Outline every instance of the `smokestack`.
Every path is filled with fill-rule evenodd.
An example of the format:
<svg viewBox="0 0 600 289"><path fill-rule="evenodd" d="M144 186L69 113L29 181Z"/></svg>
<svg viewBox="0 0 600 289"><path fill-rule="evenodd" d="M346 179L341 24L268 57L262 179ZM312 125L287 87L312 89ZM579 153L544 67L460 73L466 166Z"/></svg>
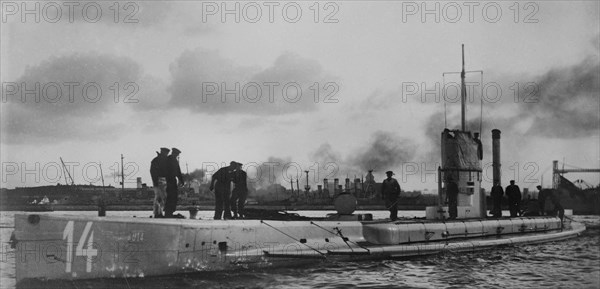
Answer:
<svg viewBox="0 0 600 289"><path fill-rule="evenodd" d="M337 178L335 178L334 181L334 193L337 194L338 192L339 183L339 179Z"/></svg>
<svg viewBox="0 0 600 289"><path fill-rule="evenodd" d="M323 194L322 185L317 185L318 195L320 198Z"/></svg>
<svg viewBox="0 0 600 289"><path fill-rule="evenodd" d="M500 145L501 131L497 129L493 129L495 130L492 130L492 143L493 165L493 182L494 184L499 183L497 184L501 185L501 164Z"/></svg>
<svg viewBox="0 0 600 289"><path fill-rule="evenodd" d="M141 177L137 177L136 181L136 185L138 189L141 189L142 187L142 179Z"/></svg>

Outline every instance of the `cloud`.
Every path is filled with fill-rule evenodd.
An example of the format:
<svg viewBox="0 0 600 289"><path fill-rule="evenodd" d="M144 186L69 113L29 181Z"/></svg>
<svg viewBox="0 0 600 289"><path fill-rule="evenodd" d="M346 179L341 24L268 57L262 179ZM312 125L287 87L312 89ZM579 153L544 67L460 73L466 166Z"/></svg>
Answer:
<svg viewBox="0 0 600 289"><path fill-rule="evenodd" d="M285 185L289 183L291 179L295 180L302 176L301 168L295 163L292 162L291 158L286 158L271 156L266 159L266 161L262 162L256 166L256 164L249 164L243 169L247 169L249 184L257 189L264 189L274 184L281 184Z"/></svg>
<svg viewBox="0 0 600 289"><path fill-rule="evenodd" d="M533 78L519 77L522 81L512 79L508 76L500 76L498 82L504 91L504 95L498 102L490 103L484 103L484 112L482 124L482 129L484 134L495 128L508 132L518 137L538 137L567 139L584 137L600 134L600 98L597 93L600 89L600 67L596 57L590 57L579 63L565 67L555 68ZM424 125L428 141L435 146L439 143L440 134L444 127L444 111L437 111L431 115ZM449 129L460 129L460 113L458 104L447 108ZM481 117L467 119L467 129L473 131L479 131ZM514 91L519 85L519 93L515 96Z"/></svg>
<svg viewBox="0 0 600 289"><path fill-rule="evenodd" d="M354 150L344 157L332 147L328 142L321 145L314 151L309 156L312 161L319 163L322 168L330 168L322 173L326 174L335 175L335 177L356 175L361 176L370 170L382 172L387 170L399 168L402 164L413 160L417 147L413 141L399 136L393 133L384 131L377 131L372 134L368 142L363 146ZM319 176L322 177L334 178L330 176ZM328 165L333 164L333 166Z"/></svg>
<svg viewBox="0 0 600 289"><path fill-rule="evenodd" d="M162 110L168 107L171 97L168 91L167 92L168 84L164 80L150 75L144 75L139 81L138 90L134 96L136 103L131 108L142 111L149 111Z"/></svg>
<svg viewBox="0 0 600 289"><path fill-rule="evenodd" d="M89 24L100 24L117 26L121 29L126 28L132 28L152 26L164 22L172 13L175 4L164 1L117 2L101 1L62 1L62 4L53 3L43 3L39 4L44 16L43 20L47 20L50 23ZM36 4L32 3L25 5L28 9L33 10Z"/></svg>
<svg viewBox="0 0 600 289"><path fill-rule="evenodd" d="M23 143L34 141L58 142L70 139L93 139L100 135L104 138L118 135L119 124L108 115L109 111L123 106L124 96L132 90L126 89L126 84L137 82L141 73L139 65L128 58L103 54L90 53L71 55L51 58L33 67L27 67L23 75L13 82L5 82L2 91L2 128L3 134L2 143Z"/></svg>
<svg viewBox="0 0 600 289"><path fill-rule="evenodd" d="M292 53L284 53L277 58L272 66L262 69L237 65L232 61L221 56L215 51L203 49L197 49L193 51L186 51L170 66L173 81L168 91L173 95L169 105L173 107L186 108L198 113L217 114L233 113L259 115L277 115L316 110L315 92L311 87L315 82L323 85L324 81L329 81L318 62L304 58Z"/></svg>
<svg viewBox="0 0 600 289"><path fill-rule="evenodd" d="M405 138L401 138L390 132L378 131L373 134L370 142L367 147L362 149L351 158L351 163L363 171L374 169L380 171L386 170L400 165L405 162L412 160L413 156L416 151L416 145L411 141Z"/></svg>
<svg viewBox="0 0 600 289"><path fill-rule="evenodd" d="M600 98L598 94L600 90L600 67L597 57L590 57L579 63L568 67L553 69L537 78L535 83L539 88L539 99L525 104L519 117L533 117L534 121L529 130L529 134L548 137L563 138L582 137L590 135L597 135L600 131ZM522 100L525 96L525 92L521 92Z"/></svg>

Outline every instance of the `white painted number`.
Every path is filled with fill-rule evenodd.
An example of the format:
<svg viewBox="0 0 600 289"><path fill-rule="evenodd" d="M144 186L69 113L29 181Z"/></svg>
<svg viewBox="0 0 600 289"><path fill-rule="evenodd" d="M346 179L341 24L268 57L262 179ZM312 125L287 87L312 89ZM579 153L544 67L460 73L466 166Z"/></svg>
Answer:
<svg viewBox="0 0 600 289"><path fill-rule="evenodd" d="M87 256L86 268L86 272L91 272L92 258L98 255L97 249L94 249L93 246L94 232L89 233L93 222L87 222L86 225L75 250L75 256ZM72 268L73 256L73 245L74 225L74 221L69 221L66 226L63 232L63 239L67 239L67 254L66 267L65 272L71 272ZM87 240L87 245L84 250L84 245L86 245L86 238Z"/></svg>
<svg viewBox="0 0 600 289"><path fill-rule="evenodd" d="M69 221L66 226L63 233L63 239L67 238L67 256L66 267L65 272L71 272L72 259L73 243L73 231L74 223L73 221Z"/></svg>

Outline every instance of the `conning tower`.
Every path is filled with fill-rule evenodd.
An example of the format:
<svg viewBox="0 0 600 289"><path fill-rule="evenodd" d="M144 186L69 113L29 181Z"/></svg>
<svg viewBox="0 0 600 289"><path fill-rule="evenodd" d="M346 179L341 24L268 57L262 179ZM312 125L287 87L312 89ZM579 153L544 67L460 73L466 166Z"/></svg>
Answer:
<svg viewBox="0 0 600 289"><path fill-rule="evenodd" d="M457 183L459 189L458 200L458 219L475 218L481 218L486 216L485 197L481 191L482 168L480 156L481 154L481 140L475 137L474 133L467 131L466 124L466 104L467 94L465 82L464 45L462 45L461 93L461 129L451 130L445 128L441 134L441 165L438 169L438 206L426 207L426 219L447 219L449 216L445 190L446 192L449 176Z"/></svg>

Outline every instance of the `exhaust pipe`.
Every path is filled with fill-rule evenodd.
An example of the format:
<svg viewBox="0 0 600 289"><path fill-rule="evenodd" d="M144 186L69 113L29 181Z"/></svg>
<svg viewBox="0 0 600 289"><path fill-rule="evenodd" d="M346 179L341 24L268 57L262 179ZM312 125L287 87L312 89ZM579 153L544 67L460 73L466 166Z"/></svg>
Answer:
<svg viewBox="0 0 600 289"><path fill-rule="evenodd" d="M500 145L501 131L497 129L493 129L492 132L492 148L493 162L492 167L493 165L493 183L495 184L497 183L501 185L501 164Z"/></svg>

